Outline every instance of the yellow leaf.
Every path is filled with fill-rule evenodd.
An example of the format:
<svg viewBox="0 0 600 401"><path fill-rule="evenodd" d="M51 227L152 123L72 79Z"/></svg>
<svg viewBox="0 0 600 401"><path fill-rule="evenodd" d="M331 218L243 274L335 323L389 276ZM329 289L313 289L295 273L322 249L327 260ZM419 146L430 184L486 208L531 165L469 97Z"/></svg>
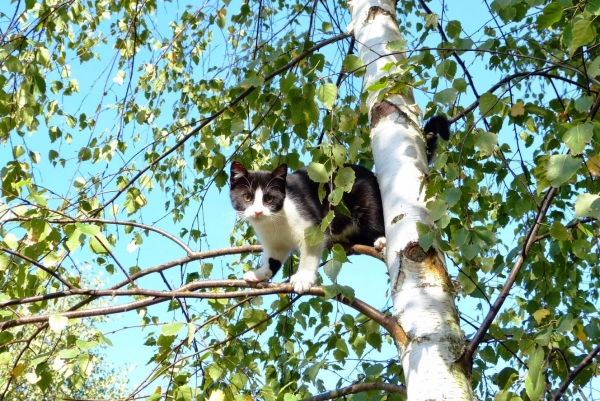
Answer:
<svg viewBox="0 0 600 401"><path fill-rule="evenodd" d="M512 105L510 113L512 117L515 117L523 115L525 111L523 102L521 101L520 101L515 104Z"/></svg>
<svg viewBox="0 0 600 401"><path fill-rule="evenodd" d="M25 368L25 365L21 363L20 363L11 371L10 375L15 378L21 376L21 375Z"/></svg>
<svg viewBox="0 0 600 401"><path fill-rule="evenodd" d="M584 329L583 325L579 324L576 324L573 329L575 337L578 339L582 342L585 343L588 341L588 338L584 331Z"/></svg>
<svg viewBox="0 0 600 401"><path fill-rule="evenodd" d="M587 160L586 163L588 170L593 177L596 178L600 177L600 156L596 155Z"/></svg>
<svg viewBox="0 0 600 401"><path fill-rule="evenodd" d="M550 315L550 311L546 309L541 309L533 313L533 316L537 323L540 324L542 320L546 317Z"/></svg>

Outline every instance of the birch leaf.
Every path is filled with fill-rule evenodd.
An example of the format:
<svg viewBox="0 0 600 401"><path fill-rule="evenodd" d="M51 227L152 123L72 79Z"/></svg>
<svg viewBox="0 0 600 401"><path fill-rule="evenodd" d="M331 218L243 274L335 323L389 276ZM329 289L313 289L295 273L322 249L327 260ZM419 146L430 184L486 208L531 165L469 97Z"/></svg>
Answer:
<svg viewBox="0 0 600 401"><path fill-rule="evenodd" d="M526 391L531 400L540 400L545 387L545 384L542 366L544 362L544 352L542 347L538 347L530 357L528 361L529 372L525 380L525 385Z"/></svg>
<svg viewBox="0 0 600 401"><path fill-rule="evenodd" d="M581 159L568 155L552 155L547 164L547 178L551 183L552 186L557 187L565 183L573 177L581 165Z"/></svg>
<svg viewBox="0 0 600 401"><path fill-rule="evenodd" d="M62 331L68 324L68 318L64 316L57 315L53 315L49 317L49 325L51 330L58 333Z"/></svg>
<svg viewBox="0 0 600 401"><path fill-rule="evenodd" d="M577 155L581 154L583 150L590 142L592 138L593 134L593 125L590 123L584 123L570 129L565 132L562 139L565 143L569 149L571 149L573 155Z"/></svg>
<svg viewBox="0 0 600 401"><path fill-rule="evenodd" d="M313 227L309 227L304 230L304 235L305 239L309 245L313 246L318 244L324 241L324 234L322 230L321 230L319 226L311 226Z"/></svg>
<svg viewBox="0 0 600 401"><path fill-rule="evenodd" d="M330 260L325 264L324 271L329 278L332 282L335 282L339 273L341 269L342 265L341 263L334 260Z"/></svg>
<svg viewBox="0 0 600 401"><path fill-rule="evenodd" d="M179 322L173 322L175 323L170 323L162 326L161 329L161 334L165 336L174 336L183 328L184 324Z"/></svg>
<svg viewBox="0 0 600 401"><path fill-rule="evenodd" d="M323 183L328 182L329 178L329 174L327 170L323 164L315 162L311 162L308 167L307 171L309 176L313 181L317 182L321 182Z"/></svg>
<svg viewBox="0 0 600 401"><path fill-rule="evenodd" d="M586 193L587 194L581 194L578 196L574 206L576 218L587 217L592 217L600 220L600 196Z"/></svg>
<svg viewBox="0 0 600 401"><path fill-rule="evenodd" d="M496 134L491 132L484 132L478 136L475 142L476 146L478 146L484 153L489 154L493 153L498 143L498 139Z"/></svg>
<svg viewBox="0 0 600 401"><path fill-rule="evenodd" d="M329 110L331 110L336 99L337 93L337 86L333 84L327 84L320 86L317 90L317 97L325 106Z"/></svg>

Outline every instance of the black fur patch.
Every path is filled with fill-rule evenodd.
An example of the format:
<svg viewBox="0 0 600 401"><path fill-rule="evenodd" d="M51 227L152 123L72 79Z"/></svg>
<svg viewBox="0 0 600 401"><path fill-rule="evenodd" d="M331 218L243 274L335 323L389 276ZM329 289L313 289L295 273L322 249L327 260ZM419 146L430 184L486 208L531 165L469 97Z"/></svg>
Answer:
<svg viewBox="0 0 600 401"><path fill-rule="evenodd" d="M428 163L431 163L434 155L437 148L437 139L438 135L445 140L449 140L450 135L449 126L449 122L447 118L443 116L435 116L430 119L425 125L423 130L426 141L426 150Z"/></svg>
<svg viewBox="0 0 600 401"><path fill-rule="evenodd" d="M279 261L272 258L269 258L268 263L269 261L269 267L272 273L272 276L276 276L275 275L280 269L282 265L282 262Z"/></svg>

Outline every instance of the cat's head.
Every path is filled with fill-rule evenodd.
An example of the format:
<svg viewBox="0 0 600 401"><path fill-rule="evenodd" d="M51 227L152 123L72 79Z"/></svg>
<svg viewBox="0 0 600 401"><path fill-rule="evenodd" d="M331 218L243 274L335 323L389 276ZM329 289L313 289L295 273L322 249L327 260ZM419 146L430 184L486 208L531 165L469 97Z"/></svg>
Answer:
<svg viewBox="0 0 600 401"><path fill-rule="evenodd" d="M287 172L287 164L280 165L272 172L263 170L249 171L239 162L235 161L231 164L230 175L230 196L233 207L241 218L254 222L266 220L273 216L282 209L286 195L286 191L285 187Z"/></svg>

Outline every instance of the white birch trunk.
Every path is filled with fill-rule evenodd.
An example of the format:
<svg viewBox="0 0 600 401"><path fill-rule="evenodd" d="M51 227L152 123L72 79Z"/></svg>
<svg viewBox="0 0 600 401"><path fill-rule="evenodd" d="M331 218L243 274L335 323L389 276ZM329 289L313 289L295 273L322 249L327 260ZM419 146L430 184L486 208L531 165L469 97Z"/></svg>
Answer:
<svg viewBox="0 0 600 401"><path fill-rule="evenodd" d="M409 400L473 400L470 377L470 363L457 363L465 347L465 341L460 329L451 281L448 277L443 255L434 248L425 254L418 244L417 222L429 223L424 196L423 180L428 170L424 140L418 119L420 112L410 91L410 96L391 95L378 102L376 93L371 93L367 99L371 121L371 144L382 195L387 243L386 260L391 281L395 318L408 337L406 343L398 344L399 355L405 374ZM381 70L383 65L401 60L401 55L390 55L386 44L401 38L395 16L395 1L351 0L349 7L352 17L352 27L361 59L367 67L363 87L369 86L388 73Z"/></svg>

